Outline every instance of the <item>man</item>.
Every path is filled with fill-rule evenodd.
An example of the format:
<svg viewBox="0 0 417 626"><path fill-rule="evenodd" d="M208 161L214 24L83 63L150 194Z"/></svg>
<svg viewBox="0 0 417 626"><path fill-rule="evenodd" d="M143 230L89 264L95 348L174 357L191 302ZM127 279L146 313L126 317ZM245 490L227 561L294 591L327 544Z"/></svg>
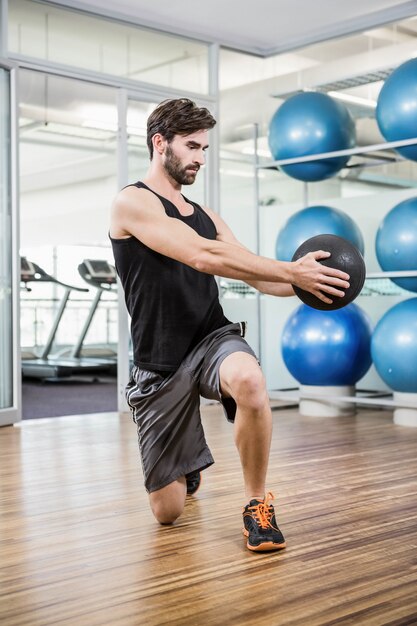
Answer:
<svg viewBox="0 0 417 626"><path fill-rule="evenodd" d="M272 418L264 377L254 353L244 339L245 323L230 323L223 314L214 275L243 280L264 293L280 296L294 295L291 283L309 291L325 302L331 302L331 297L341 297L348 286L349 275L321 265L317 260L330 256L325 251L311 253L294 263L278 261L255 255L238 242L229 228L216 213L185 198L181 192L182 185L192 184L205 160L209 131L216 123L208 110L184 98L162 102L149 117L147 139L150 156L150 168L144 180L122 189L113 204L110 233L117 270L124 288L127 307L131 317L131 330L135 362L127 389L127 397L137 428L145 484L154 516L162 524L172 524L183 511L186 495L194 493L199 486L201 470L214 463L201 426L199 396L220 400L229 421L234 422L234 434L241 461L247 503L243 510L244 532L249 550L261 551L285 548L285 540L277 525L270 492L266 495L265 485L271 438Z"/></svg>

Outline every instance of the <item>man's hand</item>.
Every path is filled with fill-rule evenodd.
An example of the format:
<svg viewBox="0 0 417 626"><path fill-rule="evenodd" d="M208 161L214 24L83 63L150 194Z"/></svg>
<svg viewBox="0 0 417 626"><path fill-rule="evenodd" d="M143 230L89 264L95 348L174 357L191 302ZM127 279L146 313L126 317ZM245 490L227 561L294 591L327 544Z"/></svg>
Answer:
<svg viewBox="0 0 417 626"><path fill-rule="evenodd" d="M302 289L311 293L324 302L328 304L332 304L332 300L324 294L337 297L343 297L347 288L349 287L349 275L339 270L321 264L318 260L330 257L330 252L321 250L310 252L293 263L293 278L291 282Z"/></svg>

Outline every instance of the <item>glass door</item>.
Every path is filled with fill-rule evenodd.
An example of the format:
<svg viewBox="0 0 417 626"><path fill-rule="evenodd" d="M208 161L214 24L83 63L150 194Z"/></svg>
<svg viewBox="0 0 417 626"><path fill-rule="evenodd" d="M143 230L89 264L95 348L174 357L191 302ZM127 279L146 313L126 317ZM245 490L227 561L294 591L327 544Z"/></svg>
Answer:
<svg viewBox="0 0 417 626"><path fill-rule="evenodd" d="M60 414L73 415L114 410L116 395L114 375L116 367L118 315L116 286L109 267L114 261L108 236L109 210L117 188L116 136L117 128L116 88L74 78L21 68L19 72L19 173L20 253L27 263L41 270L27 281L22 286L20 304L22 387L22 416L24 420L39 417L54 417ZM89 280L85 267L101 267L101 275ZM67 383L71 384L76 393L69 394ZM72 286L70 293L62 283Z"/></svg>
<svg viewBox="0 0 417 626"><path fill-rule="evenodd" d="M9 425L21 419L21 398L20 375L18 291L20 272L18 265L16 178L17 165L16 142L15 87L15 71L0 64L0 426Z"/></svg>

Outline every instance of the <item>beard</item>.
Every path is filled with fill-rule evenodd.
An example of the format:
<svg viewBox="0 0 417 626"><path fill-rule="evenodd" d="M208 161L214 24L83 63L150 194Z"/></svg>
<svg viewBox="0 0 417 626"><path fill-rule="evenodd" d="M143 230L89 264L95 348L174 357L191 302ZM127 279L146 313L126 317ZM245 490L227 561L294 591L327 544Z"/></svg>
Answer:
<svg viewBox="0 0 417 626"><path fill-rule="evenodd" d="M164 168L171 178L180 185L189 185L193 184L200 166L198 164L183 166L179 158L175 154L171 147L168 145L165 151L165 155ZM192 173L188 170L193 170Z"/></svg>

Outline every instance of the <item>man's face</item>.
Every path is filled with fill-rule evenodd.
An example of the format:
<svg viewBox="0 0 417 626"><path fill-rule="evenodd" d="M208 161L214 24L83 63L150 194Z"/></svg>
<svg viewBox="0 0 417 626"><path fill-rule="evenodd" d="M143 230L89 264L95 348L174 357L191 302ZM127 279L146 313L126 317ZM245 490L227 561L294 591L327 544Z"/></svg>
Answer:
<svg viewBox="0 0 417 626"><path fill-rule="evenodd" d="M194 183L196 178L197 173L201 166L205 164L205 151L208 147L208 130L203 130L186 136L176 135L171 143L167 143L164 152L163 165L166 171L175 182L180 185L189 185Z"/></svg>

